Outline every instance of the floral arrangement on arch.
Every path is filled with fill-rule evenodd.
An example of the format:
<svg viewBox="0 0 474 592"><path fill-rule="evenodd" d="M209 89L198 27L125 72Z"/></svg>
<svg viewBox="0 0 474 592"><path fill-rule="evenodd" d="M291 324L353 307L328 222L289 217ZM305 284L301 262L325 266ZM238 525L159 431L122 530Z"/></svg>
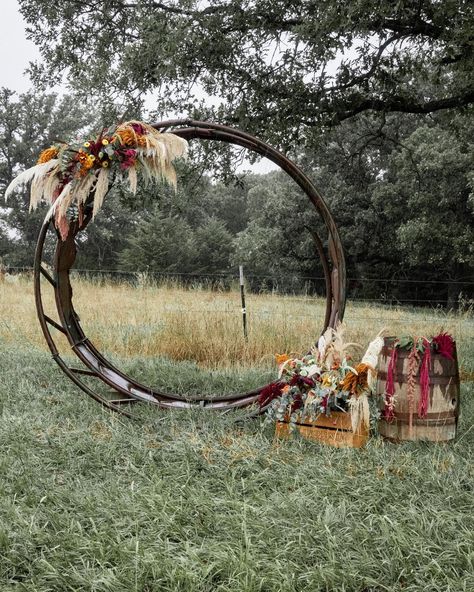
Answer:
<svg viewBox="0 0 474 592"><path fill-rule="evenodd" d="M67 237L71 221L74 217L72 206L77 206L77 216L81 225L86 205L90 203L89 196L93 198L92 217L97 214L110 187L114 184L127 184L132 194L136 193L138 180L137 173L140 172L145 182L159 182L164 180L176 188L176 173L172 162L187 152L187 141L171 133L161 133L148 124L138 121L130 121L102 129L97 135L84 141L58 142L46 149L40 154L37 164L19 175L10 183L5 194L5 200L20 185L31 181L30 210L35 208L42 200L52 205L45 219L54 219L63 240Z"/></svg>
<svg viewBox="0 0 474 592"><path fill-rule="evenodd" d="M287 355L276 356L279 367L278 380L265 387L261 392L259 398L260 407L265 409L269 420L288 421L292 424L302 423L306 420L314 421L321 414L330 416L332 412L350 412L353 432L358 431L363 423L369 428L370 420L369 397L375 394L378 359L384 343L381 333L372 341L360 362L354 365L348 354L348 349L358 344L343 342L344 328L340 323L336 329L327 329L310 353L300 358L292 358Z"/></svg>

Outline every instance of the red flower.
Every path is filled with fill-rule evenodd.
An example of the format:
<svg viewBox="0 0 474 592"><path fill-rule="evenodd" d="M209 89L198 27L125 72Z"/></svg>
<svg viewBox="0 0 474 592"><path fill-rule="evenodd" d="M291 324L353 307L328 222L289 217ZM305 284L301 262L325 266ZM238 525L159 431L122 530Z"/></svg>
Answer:
<svg viewBox="0 0 474 592"><path fill-rule="evenodd" d="M97 158L98 158L98 156L99 152L103 151L104 146L102 144L102 138L101 139L100 137L98 141L90 140L85 144L88 144L87 148L87 152L93 155Z"/></svg>
<svg viewBox="0 0 474 592"><path fill-rule="evenodd" d="M303 401L302 397L300 393L297 393L294 398L291 404L292 411L300 409L303 405Z"/></svg>
<svg viewBox="0 0 474 592"><path fill-rule="evenodd" d="M432 339L432 344L435 351L437 353L448 359L453 360L454 348L454 341L452 337L447 333L442 333Z"/></svg>
<svg viewBox="0 0 474 592"><path fill-rule="evenodd" d="M125 170L131 167L135 164L137 156L137 151L133 149L123 149L116 152L121 160L120 165L121 169Z"/></svg>
<svg viewBox="0 0 474 592"><path fill-rule="evenodd" d="M259 395L258 402L261 408L266 406L273 400L281 396L284 384L280 382L273 382L263 388Z"/></svg>
<svg viewBox="0 0 474 592"><path fill-rule="evenodd" d="M301 388L305 386L307 386L311 387L315 386L315 382L312 379L298 375L294 375L291 379L289 383L291 386L295 386L295 385Z"/></svg>

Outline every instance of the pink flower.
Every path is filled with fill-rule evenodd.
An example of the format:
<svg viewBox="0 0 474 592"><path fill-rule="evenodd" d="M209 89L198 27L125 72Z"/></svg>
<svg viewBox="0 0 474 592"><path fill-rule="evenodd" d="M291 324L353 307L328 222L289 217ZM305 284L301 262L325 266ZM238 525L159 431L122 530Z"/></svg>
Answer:
<svg viewBox="0 0 474 592"><path fill-rule="evenodd" d="M136 133L140 135L144 135L148 132L147 131L141 124L137 123L132 123L131 126L135 132Z"/></svg>
<svg viewBox="0 0 474 592"><path fill-rule="evenodd" d="M121 160L120 167L123 171L131 167L135 164L137 156L137 151L133 149L123 149L117 152Z"/></svg>

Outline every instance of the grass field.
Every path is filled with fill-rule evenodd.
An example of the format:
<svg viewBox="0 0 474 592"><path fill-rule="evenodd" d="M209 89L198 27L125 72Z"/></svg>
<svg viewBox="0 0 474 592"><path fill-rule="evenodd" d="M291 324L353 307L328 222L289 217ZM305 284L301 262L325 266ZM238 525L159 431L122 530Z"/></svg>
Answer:
<svg viewBox="0 0 474 592"><path fill-rule="evenodd" d="M349 305L347 314L348 336L364 344L384 325L394 332L434 332L442 327L456 333L463 370L462 409L458 440L448 445L411 444L393 445L373 437L365 450L337 450L298 439L287 442L274 442L272 427L259 420L236 424L237 415L200 411L166 412L141 406L141 420L133 422L108 413L83 395L60 373L44 347L34 317L30 283L0 284L0 404L2 408L0 439L0 591L52 592L63 591L159 592L164 591L273 592L312 591L371 592L469 592L474 589L474 382L473 324L469 315ZM152 381L167 381L170 389L231 390L273 374L272 353L306 348L320 329L321 303L269 295L249 298L251 333L248 347L241 341L238 295L171 289L93 286L78 283L75 294L78 309L88 332L129 371L146 374ZM295 330L297 315L306 319ZM212 333L220 318L221 333ZM175 339L172 349L165 337Z"/></svg>

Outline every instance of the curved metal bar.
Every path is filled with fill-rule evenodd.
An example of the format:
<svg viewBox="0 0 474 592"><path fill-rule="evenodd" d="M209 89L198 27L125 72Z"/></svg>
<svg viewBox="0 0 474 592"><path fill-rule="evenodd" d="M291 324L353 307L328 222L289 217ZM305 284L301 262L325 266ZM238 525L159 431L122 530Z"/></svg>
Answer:
<svg viewBox="0 0 474 592"><path fill-rule="evenodd" d="M75 236L86 227L91 218L87 215L81 225L77 223L71 226L70 235L66 241L57 240L54 264L56 278L47 278L54 289L57 309L62 328L74 352L88 370L71 369L60 356L49 328L49 319L44 312L41 296L42 255L49 224L45 223L40 231L35 258L35 270L34 277L37 314L47 342L55 360L70 379L90 396L108 408L130 416L116 405L94 392L78 378L78 374L87 374L98 378L127 400L147 402L165 408L187 408L196 406L222 410L247 406L255 403L263 386L246 393L236 393L213 397L204 395L184 397L174 394L158 392L129 377L116 367L97 350L84 333L72 303L72 290L69 274L76 256ZM334 326L344 313L346 283L345 262L342 244L334 221L326 204L312 183L293 162L270 146L246 133L223 125L186 119L179 119L152 124L155 128L162 131L174 128L173 133L188 140L196 139L215 140L240 146L268 158L288 174L302 189L318 211L328 231L329 256L326 255L323 243L315 233L311 231L320 257L322 261L327 293L326 315L323 330L329 325ZM331 271L329 261L333 264Z"/></svg>

